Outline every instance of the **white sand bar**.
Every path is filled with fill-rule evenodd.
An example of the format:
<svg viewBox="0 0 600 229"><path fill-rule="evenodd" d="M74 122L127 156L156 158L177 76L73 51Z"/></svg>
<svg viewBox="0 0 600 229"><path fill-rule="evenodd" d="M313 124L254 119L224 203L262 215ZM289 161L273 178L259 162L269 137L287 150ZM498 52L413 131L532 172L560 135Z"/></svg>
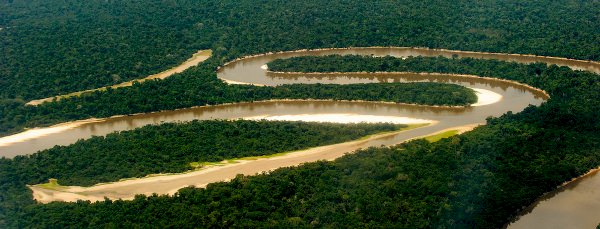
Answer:
<svg viewBox="0 0 600 229"><path fill-rule="evenodd" d="M472 106L481 106L490 105L498 102L502 100L503 96L499 94L492 91L478 88L469 88L473 90L474 90L478 98L477 102L471 105Z"/></svg>
<svg viewBox="0 0 600 229"><path fill-rule="evenodd" d="M235 163L227 163L221 166L210 166L202 170L179 174L153 176L110 183L100 184L91 187L69 186L65 186L54 189L47 189L39 185L34 185L28 186L33 192L34 199L41 203L48 203L54 201L60 201L73 202L80 200L101 201L106 197L110 199L122 199L129 200L133 199L136 194L142 194L149 195L153 193L162 194L174 194L180 189L188 186L205 187L207 184L222 181L227 181L233 178L238 174L250 175L254 175L258 173L267 172L283 167L296 166L303 163L321 160L333 160L358 149L368 147L370 142L379 139L388 138L397 134L402 131L396 131L394 132L375 135L368 138L342 143L318 147L294 152L280 156L269 158L262 158L254 160L242 160ZM404 139L407 140L419 136L415 133L417 135Z"/></svg>
<svg viewBox="0 0 600 229"><path fill-rule="evenodd" d="M13 144L13 143L22 142L29 140L34 139L48 135L62 132L66 130L75 128L87 123L90 123L100 121L100 119L86 119L88 120L83 120L65 123L43 128L36 128L32 129L16 134L0 138L0 146L5 146Z"/></svg>
<svg viewBox="0 0 600 229"><path fill-rule="evenodd" d="M406 124L412 124L431 123L435 121L429 120L406 117L388 116L360 115L361 114L300 114L298 115L281 115L267 116L269 115L261 116L247 117L243 119L250 120L257 120L280 121L293 121L316 122L346 123L383 123Z"/></svg>

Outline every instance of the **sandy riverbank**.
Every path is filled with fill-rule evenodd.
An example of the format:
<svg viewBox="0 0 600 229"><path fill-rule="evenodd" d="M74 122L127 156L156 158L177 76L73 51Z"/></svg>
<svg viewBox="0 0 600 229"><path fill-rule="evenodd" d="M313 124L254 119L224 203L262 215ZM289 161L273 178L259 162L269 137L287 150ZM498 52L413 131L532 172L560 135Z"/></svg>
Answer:
<svg viewBox="0 0 600 229"><path fill-rule="evenodd" d="M106 197L110 199L117 199L132 200L136 194L150 195L154 193L172 195L182 188L187 186L204 187L208 184L232 179L238 174L253 175L274 170L283 167L295 166L305 163L320 160L333 160L361 148L364 143L376 139L389 137L400 131L374 135L364 139L303 150L269 158L261 158L254 160L240 160L233 163L224 161L223 165L209 166L201 170L178 174L164 174L152 175L144 178L130 179L117 182L99 184L91 187L69 186L61 186L50 189L45 188L40 185L34 185L28 186L33 192L34 199L41 203L48 203L54 201L76 202L78 200L101 201ZM462 126L449 128L423 136L415 136L405 140L410 140L438 134L452 130L457 130L460 134L473 129L480 124Z"/></svg>
<svg viewBox="0 0 600 229"><path fill-rule="evenodd" d="M238 174L250 175L254 175L258 173L268 172L281 167L296 166L303 163L321 160L333 160L363 147L365 143L377 139L389 137L394 135L403 130L393 132L375 135L363 139L331 145L318 147L289 153L284 155L268 158L262 158L254 160L241 160L234 163L229 163L219 166L210 166L201 170L178 174L163 174L153 175L143 178L123 180L123 181L101 184L89 187L71 186L62 186L48 190L40 185L32 185L28 187L33 191L33 198L41 203L48 203L54 201L60 201L73 202L80 200L100 201L106 197L110 199L123 199L128 200L133 199L136 194L144 194L149 195L153 193L162 194L173 194L178 190L184 187L190 186L203 187L210 183L230 180Z"/></svg>
<svg viewBox="0 0 600 229"><path fill-rule="evenodd" d="M502 100L503 96L497 93L488 90L476 88L470 88L470 89L474 90L478 98L477 102L471 105L472 106L481 106L490 105L498 102Z"/></svg>
<svg viewBox="0 0 600 229"><path fill-rule="evenodd" d="M23 132L8 136L0 138L0 146L4 146L12 144L18 142L22 142L28 140L37 138L48 135L57 133L62 132L66 130L76 128L82 125L89 123L100 122L105 119L87 119L85 120L81 120L63 123L55 125L49 127L37 128L29 129Z"/></svg>
<svg viewBox="0 0 600 229"><path fill-rule="evenodd" d="M279 121L293 121L316 122L345 123L383 123L406 124L412 124L433 123L436 121L430 120L420 119L407 117L387 116L364 115L354 114L302 114L298 115L265 115L263 116L247 117L243 119L250 120L256 120Z"/></svg>

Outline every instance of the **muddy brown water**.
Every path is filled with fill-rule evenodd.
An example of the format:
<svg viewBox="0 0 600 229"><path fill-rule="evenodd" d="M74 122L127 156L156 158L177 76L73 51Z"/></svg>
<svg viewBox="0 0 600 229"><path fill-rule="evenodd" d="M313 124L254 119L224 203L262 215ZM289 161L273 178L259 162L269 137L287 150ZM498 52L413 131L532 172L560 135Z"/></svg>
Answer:
<svg viewBox="0 0 600 229"><path fill-rule="evenodd" d="M409 117L439 121L435 125L403 132L393 136L376 139L363 146L393 145L413 136L420 136L452 127L484 122L487 117L500 115L509 111L519 112L529 105L540 105L547 97L542 93L525 86L502 81L446 75L425 75L409 73L385 74L367 74L363 73L312 75L308 74L289 74L271 73L260 67L273 59L312 55L348 54L405 57L410 56L453 56L503 60L523 63L542 62L570 67L574 69L600 72L600 63L556 58L486 53L476 53L442 50L434 50L414 48L353 48L351 49L340 49L278 53L241 59L225 66L218 71L218 77L225 80L264 85L277 85L295 83L332 83L341 84L375 82L439 82L450 83L493 91L504 97L500 102L486 106L459 108L432 107L370 102L322 101L271 101L233 104L183 109L179 110L110 118L97 122L88 123L66 130L6 145L0 146L0 156L11 157L28 154L57 145L66 145L74 143L79 139L85 139L95 135L105 135L112 132L130 130L150 124L158 124L164 122L177 122L201 119L233 119L256 116L269 115L314 114L356 114ZM538 214L540 219L560 217L555 213L537 213L537 207L521 219ZM544 200L546 204L562 195L558 189L556 196L548 200ZM581 181L578 186L587 183L587 179ZM596 200L600 194L596 193Z"/></svg>
<svg viewBox="0 0 600 229"><path fill-rule="evenodd" d="M530 104L539 105L547 98L544 94L524 86L502 81L446 75L423 75L411 73L387 74L368 74L364 73L313 75L271 73L260 67L272 60L296 56L311 55L350 54L404 57L409 56L451 56L458 53L451 51L439 51L405 48L357 48L355 49L341 49L280 53L248 58L230 63L218 71L218 78L240 82L265 85L276 85L296 83L334 83L341 84L375 82L439 82L456 84L493 91L504 97L500 102L488 106L461 108L451 108L429 107L395 104L380 104L369 102L299 101L259 102L192 108L111 118L98 122L92 122L58 132L0 146L0 156L11 157L18 155L30 154L57 145L69 145L81 139L105 135L112 132L130 130L150 124L154 124L202 119L234 119L261 115L290 114L361 114L412 117L439 121L435 128L431 128L432 132L454 126L477 123L483 123L488 116L498 116L508 111L519 112ZM465 54L465 56L483 57L505 59L503 55L493 54L489 57L483 54ZM515 61L521 61L521 56L514 56ZM386 145L396 144L399 142L389 141Z"/></svg>
<svg viewBox="0 0 600 229"><path fill-rule="evenodd" d="M600 170L595 170L563 186L552 192L545 194L534 204L525 209L520 217L509 225L508 228L514 228L518 229L523 228L546 228L550 229L554 228L558 229L569 228L595 228L600 222Z"/></svg>
<svg viewBox="0 0 600 229"><path fill-rule="evenodd" d="M267 55L263 55L247 58L232 62L225 67L219 70L219 78L231 80L239 82L246 82L255 84L272 85L300 83L332 83L341 84L375 82L385 82L386 77L378 77L373 75L369 75L362 77L354 77L348 78L336 76L332 77L322 77L316 78L312 76L307 76L281 77L281 75L276 73L264 73L267 71L260 67L275 59L280 59L302 56L320 56L336 54L343 55L362 55L385 56L403 57L416 56L426 56L433 57L442 56L450 58L455 55L458 57L467 57L483 59L493 59L523 63L531 63L540 62L562 66L567 66L576 70L583 70L600 73L600 63L596 62L565 59L564 58L546 57L523 55L492 53L467 52L450 50L439 50L419 48L407 48L371 47L369 48L360 48L316 50L276 53Z"/></svg>

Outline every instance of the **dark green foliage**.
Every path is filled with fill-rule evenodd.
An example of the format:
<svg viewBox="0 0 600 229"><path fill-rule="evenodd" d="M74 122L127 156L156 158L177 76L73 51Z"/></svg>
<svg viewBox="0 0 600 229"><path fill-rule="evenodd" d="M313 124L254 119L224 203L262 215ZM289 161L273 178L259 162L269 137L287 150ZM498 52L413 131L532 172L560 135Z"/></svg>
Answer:
<svg viewBox="0 0 600 229"><path fill-rule="evenodd" d="M467 73L480 76L492 76L489 74L501 70L508 71L512 75L517 74L521 75L526 74L541 74L540 69L536 69L538 64L532 64L528 66L516 63L509 63L497 60L484 60L472 58L449 58L440 56L436 57L410 56L403 59L390 56L381 57L357 55L328 55L326 56L303 56L284 59L276 59L268 64L269 70L277 72L299 72L308 73L317 72L321 73L336 72L408 72L453 73ZM510 68L518 68L513 70Z"/></svg>
<svg viewBox="0 0 600 229"><path fill-rule="evenodd" d="M235 85L227 86L216 78L210 67L203 66L161 81L153 81L141 84L136 84L130 88L121 88L104 92L98 92L78 98L72 98L53 103L47 103L37 107L25 106L14 100L0 102L0 133L5 134L18 131L25 127L31 127L93 117L107 117L115 115L167 110L202 105L281 98L346 99L375 100L436 105L461 105L472 102L474 97L470 90L453 85L420 83L380 85L374 84L348 85L288 85L277 87L258 87L243 85ZM544 86L549 93L553 93L557 90L568 90L558 82L542 85L541 83L548 80L548 74L561 68L552 67L544 72L540 72L547 66L541 63L525 65L494 60L484 60L468 58L457 59L440 57L415 57L402 60L390 57L377 58L353 56L343 57L329 56L322 60L309 58L291 59L293 60L328 63L337 62L337 58L346 59L351 63L357 63L360 59L371 63L383 60L393 63L398 63L403 71L453 73L493 77L500 71L503 78L520 81L536 87ZM357 68L347 67L350 71L362 71ZM214 66L214 61L209 61L205 65ZM396 68L388 67L392 72ZM340 64L340 66L352 66L345 64Z"/></svg>
<svg viewBox="0 0 600 229"><path fill-rule="evenodd" d="M260 97L264 91L245 86L236 86L224 90L214 78L213 69L221 63L246 54L305 48L387 45L402 46L421 46L464 50L535 54L593 60L600 60L599 4L595 1L318 1L111 1L31 1L13 0L0 2L0 75L1 132L85 117L176 108L194 104L209 104ZM229 183L212 184L206 189L184 189L175 197L139 197L132 201L110 201L94 204L89 203L34 205L24 183L42 183L46 178L37 177L40 167L18 168L10 166L18 160L0 159L0 228L44 227L234 227L316 227L499 228L523 206L557 185L600 165L600 76L542 64L520 65L495 61L426 59L431 65L420 69L414 66L408 70L472 74L512 79L541 88L549 92L552 98L540 107L531 107L520 113L489 119L488 125L467 134L430 144L421 140L393 148L369 149L333 162L320 162L255 177L240 177ZM23 107L24 100L110 84L161 70L178 63L197 50L212 47L215 57L208 64L167 80L143 84L34 108ZM222 94L234 89L240 98L225 100Z"/></svg>
<svg viewBox="0 0 600 229"><path fill-rule="evenodd" d="M89 185L131 177L139 177L155 173L183 172L191 169L189 162L217 162L227 159L267 155L348 141L379 132L398 130L403 125L381 124L336 124L292 122L258 122L257 121L194 121L187 123L170 123L146 126L132 131L113 133L103 137L93 137L68 146L59 146L28 156L20 156L13 161L20 162L12 165L17 168L35 168L40 179L57 178L64 185ZM21 171L27 174L36 174L30 171Z"/></svg>
<svg viewBox="0 0 600 229"><path fill-rule="evenodd" d="M193 1L170 1L42 0L0 1L0 45L0 98L23 98L27 100L109 85L158 72L178 64L197 50L211 48L219 61L256 53L307 48L364 46L408 46L560 56L579 59L600 60L600 20L598 14L600 6L596 1L498 1L494 0L472 1L387 1L295 0L291 1L217 0Z"/></svg>
<svg viewBox="0 0 600 229"><path fill-rule="evenodd" d="M252 177L239 176L228 183L218 183L209 185L206 190L190 188L183 189L173 198L163 196L139 197L132 201L109 201L91 205L84 202L73 204L55 203L37 206L31 210L32 222L41 222L36 226L79 227L103 227L107 225L122 227L149 225L156 227L177 227L244 227L261 228L265 227L324 226L339 228L375 227L394 228L420 228L433 225L427 218L436 216L446 200L444 196L450 189L454 181L446 174L458 171L456 156L450 153L442 155L430 151L428 142L420 141L406 146L407 149L379 149L371 148L356 155L347 156L335 163L318 162L308 164L299 168L284 168L267 175ZM80 222L61 221L75 212L81 212L76 217ZM428 164L437 165L431 168ZM52 226L49 222L57 223Z"/></svg>
<svg viewBox="0 0 600 229"><path fill-rule="evenodd" d="M406 125L380 124L333 124L321 123L246 121L194 121L186 123L170 123L159 125L150 125L134 130L110 134L104 137L96 137L86 140L81 140L69 146L59 146L27 156L18 156L13 159L0 159L0 224L3 229L5 213L14 214L21 209L32 203L31 193L24 185L43 183L50 178L57 178L62 185L82 185L86 186L104 182L116 181L122 178L141 177L149 174L191 171L190 162L218 162L223 160L242 157L267 155L348 141L376 133L398 130Z"/></svg>
<svg viewBox="0 0 600 229"><path fill-rule="evenodd" d="M464 106L477 102L477 97L471 89L458 85L453 84L433 83L393 83L383 84L369 83L367 84L358 84L342 85L328 84L308 85L304 84L292 85L287 85L276 88L274 95L275 98L319 99L354 100L380 101L402 103L410 103L426 105L441 105Z"/></svg>
<svg viewBox="0 0 600 229"><path fill-rule="evenodd" d="M217 34L210 28L199 28L194 25L201 18L191 18L195 15L205 15L200 8L172 5L161 2L138 1L134 2L122 1L69 1L16 1L12 3L0 2L0 15L7 15L6 24L0 26L6 28L0 31L0 52L4 54L0 59L0 89L0 98L24 98L28 100L110 85L153 74L180 64L199 49L209 48Z"/></svg>

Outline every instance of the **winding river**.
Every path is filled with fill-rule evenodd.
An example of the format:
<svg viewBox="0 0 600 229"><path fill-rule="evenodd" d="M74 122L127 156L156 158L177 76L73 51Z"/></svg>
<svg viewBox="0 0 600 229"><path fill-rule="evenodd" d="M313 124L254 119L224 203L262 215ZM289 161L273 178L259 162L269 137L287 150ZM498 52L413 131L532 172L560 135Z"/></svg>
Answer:
<svg viewBox="0 0 600 229"><path fill-rule="evenodd" d="M340 116L370 116L403 118L407 120L419 120L430 123L430 125L410 130L373 136L367 139L316 148L292 153L277 157L245 161L183 174L157 176L123 181L89 187L65 187L58 190L51 190L31 185L35 198L42 203L56 200L73 201L78 199L101 200L105 197L131 199L136 194L166 193L171 194L180 188L191 185L202 187L209 183L231 179L238 174L252 175L286 166L291 166L318 160L332 160L357 149L371 146L394 145L413 138L460 127L483 124L487 117L500 115L509 111L519 112L529 105L539 105L548 98L544 92L529 86L507 81L468 76L439 74L393 73L288 74L268 72L264 66L271 60L298 56L313 55L348 54L403 57L412 56L453 56L503 60L523 63L542 62L570 67L574 69L600 72L600 63L549 57L487 53L466 52L447 50L435 50L419 48L394 48L374 47L344 49L312 50L268 54L244 58L229 63L218 70L218 77L226 82L259 85L277 85L295 83L332 83L341 84L375 82L441 82L457 84L472 88L479 92L480 100L476 106L466 107L437 107L370 102L334 101L271 101L218 105L111 118L99 120L87 120L63 124L47 128L41 128L15 135L0 138L0 156L12 157L16 155L28 154L57 145L68 145L82 138L88 138L94 135L104 135L111 132L134 129L149 124L183 121L198 119L231 119L244 118L287 119L281 117ZM544 220L557 218L557 215L542 213ZM482 101L486 97L497 98L490 101ZM536 214L536 208L530 214Z"/></svg>

